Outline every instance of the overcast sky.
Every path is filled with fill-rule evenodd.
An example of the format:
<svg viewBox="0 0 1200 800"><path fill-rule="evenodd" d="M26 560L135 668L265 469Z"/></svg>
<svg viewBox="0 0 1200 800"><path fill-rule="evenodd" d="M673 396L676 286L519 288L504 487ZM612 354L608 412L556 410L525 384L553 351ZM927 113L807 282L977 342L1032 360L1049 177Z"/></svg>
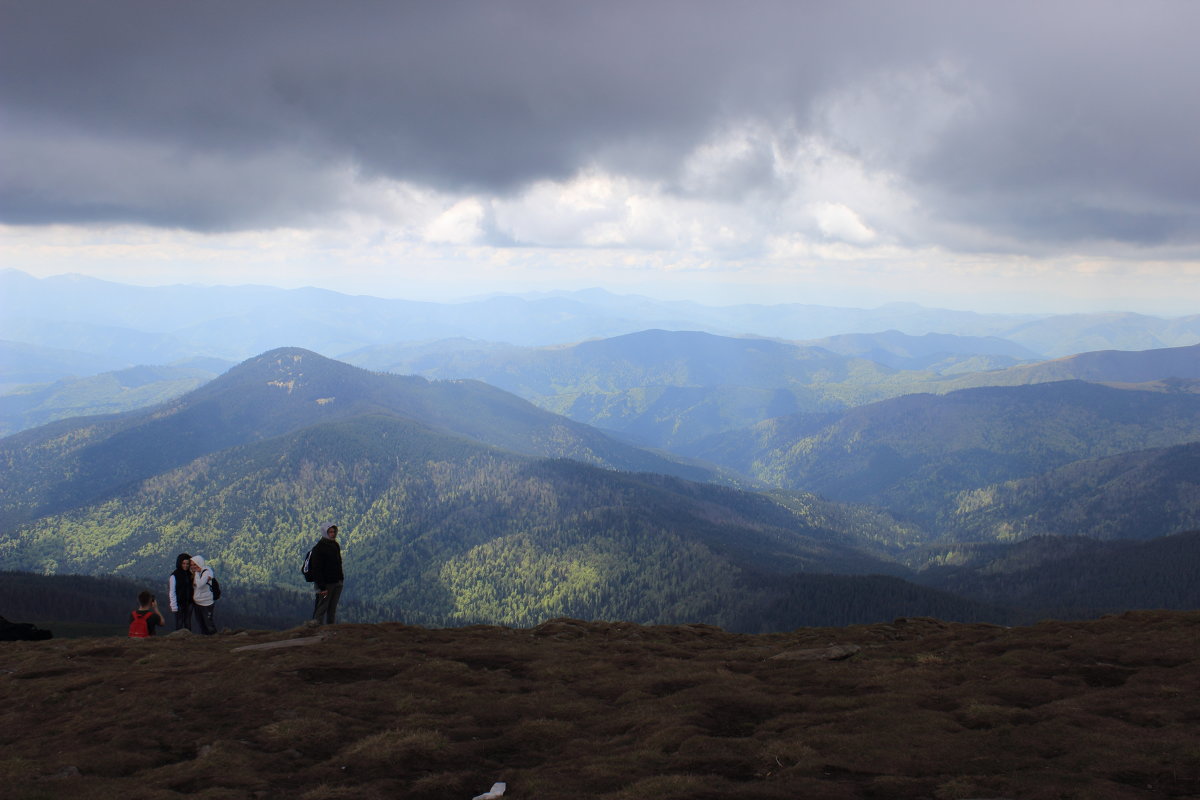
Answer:
<svg viewBox="0 0 1200 800"><path fill-rule="evenodd" d="M4 265L40 275L74 272L135 283L314 285L380 296L430 298L592 286L669 298L872 306L893 300L980 310L1053 311L1117 309L1169 314L1200 313L1200 2L799 2L614 1L480 2L227 2L0 0L0 257Z"/></svg>

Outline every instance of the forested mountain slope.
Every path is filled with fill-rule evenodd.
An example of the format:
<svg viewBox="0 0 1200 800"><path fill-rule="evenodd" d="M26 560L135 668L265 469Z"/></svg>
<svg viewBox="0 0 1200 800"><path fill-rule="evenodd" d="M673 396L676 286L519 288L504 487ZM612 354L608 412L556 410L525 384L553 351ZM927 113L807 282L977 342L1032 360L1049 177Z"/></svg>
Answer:
<svg viewBox="0 0 1200 800"><path fill-rule="evenodd" d="M641 621L702 621L741 628L800 624L801 607L781 601L798 585L787 576L803 571L853 573L904 572L841 544L836 532L812 526L799 515L760 495L657 475L620 473L565 460L545 460L506 452L387 415L364 415L213 453L143 481L111 498L29 521L1 544L4 568L46 572L87 572L138 575L161 573L179 551L204 554L222 576L254 585L303 586L297 566L323 521L337 520L342 524L348 589L355 598L408 621L443 624L484 621L518 625L560 615ZM952 597L935 597L909 586L906 601L953 617L976 613ZM872 590L896 598L896 584L860 584L858 602L871 605ZM846 600L825 598L811 602L808 611Z"/></svg>
<svg viewBox="0 0 1200 800"><path fill-rule="evenodd" d="M286 347L249 360L202 387L164 405L113 416L66 420L0 439L0 524L7 524L100 501L153 476L229 447L264 440L317 424L372 413L390 414L518 452L570 458L620 469L655 471L698 478L710 477L710 470L684 465L616 441L595 430L546 412L509 394L475 381L430 382L422 378L375 374L299 349Z"/></svg>
<svg viewBox="0 0 1200 800"><path fill-rule="evenodd" d="M1144 540L1200 528L1200 443L1194 443L1122 454L1102 459L1079 461L1033 477L1014 480L963 493L958 499L953 528L955 537L964 541L1010 540L1040 535L1086 536L1097 539Z"/></svg>
<svg viewBox="0 0 1200 800"><path fill-rule="evenodd" d="M719 436L684 451L779 486L815 492L840 501L878 505L944 533L952 529L960 493L1011 480L1033 477L1076 461L1108 457L1127 452L1200 441L1200 395L1124 390L1075 381L1016 387L972 389L943 395L911 395L855 408L838 415L804 415L768 421L745 431Z"/></svg>

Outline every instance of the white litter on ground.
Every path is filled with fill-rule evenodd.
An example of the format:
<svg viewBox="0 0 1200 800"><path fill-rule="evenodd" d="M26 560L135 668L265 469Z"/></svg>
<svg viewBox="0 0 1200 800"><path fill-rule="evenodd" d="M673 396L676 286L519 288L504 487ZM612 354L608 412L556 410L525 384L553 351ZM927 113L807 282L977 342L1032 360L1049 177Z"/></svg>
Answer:
<svg viewBox="0 0 1200 800"><path fill-rule="evenodd" d="M503 796L506 789L506 783L502 782L498 782L493 784L490 790L486 793L478 795L471 800L494 800Z"/></svg>

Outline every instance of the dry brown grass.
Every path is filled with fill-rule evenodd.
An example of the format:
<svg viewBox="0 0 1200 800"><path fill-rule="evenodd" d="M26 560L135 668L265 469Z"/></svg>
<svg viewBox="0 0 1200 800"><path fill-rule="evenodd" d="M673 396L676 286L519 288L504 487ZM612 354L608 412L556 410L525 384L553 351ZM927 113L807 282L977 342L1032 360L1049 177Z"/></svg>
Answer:
<svg viewBox="0 0 1200 800"><path fill-rule="evenodd" d="M557 619L529 631L488 627L430 630L393 624L332 626L311 646L236 650L250 645L313 637L312 629L149 640L86 639L0 644L0 793L11 800L148 798L468 799L503 779L508 798L642 800L759 798L945 800L988 798L1119 800L1200 795L1200 613L1141 612L1082 623L1051 622L1015 629L924 620L758 636L728 634L707 626L652 627ZM802 660L797 651L854 644L861 650L843 661Z"/></svg>

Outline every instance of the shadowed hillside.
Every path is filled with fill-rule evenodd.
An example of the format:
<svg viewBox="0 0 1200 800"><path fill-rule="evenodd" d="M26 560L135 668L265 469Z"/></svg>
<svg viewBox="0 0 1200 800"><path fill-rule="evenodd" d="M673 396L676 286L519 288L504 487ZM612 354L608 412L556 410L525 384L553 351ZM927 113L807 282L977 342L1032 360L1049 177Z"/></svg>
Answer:
<svg viewBox="0 0 1200 800"><path fill-rule="evenodd" d="M977 541L1009 540L1047 534L1085 536L1097 539L1150 539L1200 527L1200 442L1164 448L1126 453L1108 458L1075 462L1035 477L1010 481L961 494L958 500L954 526L957 539Z"/></svg>
<svg viewBox="0 0 1200 800"><path fill-rule="evenodd" d="M0 650L0 779L10 800L74 797L92 800L149 800L186 796L247 800L284 797L299 800L469 800L502 780L512 800L878 800L1017 798L1024 800L1139 800L1200 795L1200 613L1139 612L1082 623L1049 622L1013 629L908 618L885 624L757 636L737 635L706 626L653 627L559 619L528 629L485 627L436 630L385 624L133 640L115 638L2 644Z"/></svg>
<svg viewBox="0 0 1200 800"><path fill-rule="evenodd" d="M962 493L982 489L1001 482L1033 477L1078 461L1111 457L1137 450L1178 445L1200 440L1200 394L1122 390L1075 380L1024 386L961 390L947 395L913 395L875 403L834 415L798 415L767 421L751 429L718 436L687 449L687 453L781 486L819 493L839 501L878 505L906 519L918 520L940 533L953 531Z"/></svg>
<svg viewBox="0 0 1200 800"><path fill-rule="evenodd" d="M1200 609L1200 583L1196 576L1196 564L1200 562L1200 529L1145 541L1105 541L1069 536L1041 536L1012 545L972 544L940 548L934 545L925 556L929 565L918 578L922 583L989 603L1005 603L1024 608L1024 620L1046 617L1065 619L1091 618L1131 608Z"/></svg>

